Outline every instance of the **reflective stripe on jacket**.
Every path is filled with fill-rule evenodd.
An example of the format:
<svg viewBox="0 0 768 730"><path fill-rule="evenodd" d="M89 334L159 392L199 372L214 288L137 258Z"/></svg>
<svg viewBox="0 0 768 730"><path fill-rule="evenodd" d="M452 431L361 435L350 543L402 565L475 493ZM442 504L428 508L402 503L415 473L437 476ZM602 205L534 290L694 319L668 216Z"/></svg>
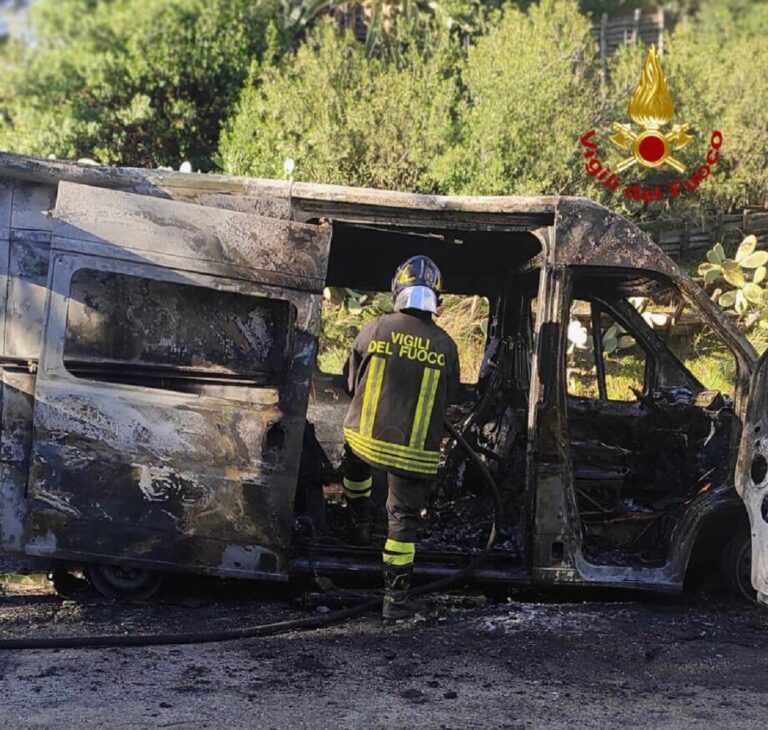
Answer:
<svg viewBox="0 0 768 730"><path fill-rule="evenodd" d="M459 385L459 364L457 347L449 335L426 315L399 312L380 317L365 327L355 339L345 371L348 387L353 399L344 422L344 434L347 442L356 455L371 465L408 477L430 478L436 474L440 456L439 447L443 429L442 422L449 395L454 395Z"/></svg>

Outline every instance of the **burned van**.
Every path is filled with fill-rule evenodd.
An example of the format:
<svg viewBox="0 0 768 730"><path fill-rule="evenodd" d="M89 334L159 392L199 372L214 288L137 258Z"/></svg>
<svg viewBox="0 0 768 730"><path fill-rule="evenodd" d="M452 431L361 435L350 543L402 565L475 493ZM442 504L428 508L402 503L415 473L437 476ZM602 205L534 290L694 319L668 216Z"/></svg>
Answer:
<svg viewBox="0 0 768 730"><path fill-rule="evenodd" d="M450 296L471 297L484 314L474 363L465 363L460 393L448 416L488 467L503 496L497 544L474 578L485 585L568 584L679 591L691 570L718 567L735 590L768 601L768 463L765 361L699 287L632 223L585 199L560 197L444 197L223 176L87 166L2 154L0 158L1 390L0 425L0 548L6 569L84 569L96 588L108 595L150 595L168 571L278 581L309 574L362 580L380 570L380 546L357 548L346 542L348 514L337 482L343 419L348 403L339 368L317 353L325 296L352 291L358 299L388 291L393 270L407 257L426 253L439 264ZM493 519L492 502L474 462L446 438L440 472L423 524L416 570L423 575L449 574L481 547ZM386 484L377 479L373 499L381 503Z"/></svg>

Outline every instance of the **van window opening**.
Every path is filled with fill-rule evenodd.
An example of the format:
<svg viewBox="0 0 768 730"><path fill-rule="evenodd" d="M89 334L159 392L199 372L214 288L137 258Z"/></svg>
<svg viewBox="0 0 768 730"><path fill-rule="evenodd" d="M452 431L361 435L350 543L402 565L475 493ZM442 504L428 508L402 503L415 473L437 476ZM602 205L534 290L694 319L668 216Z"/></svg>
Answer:
<svg viewBox="0 0 768 730"><path fill-rule="evenodd" d="M642 327L653 331L654 335L663 341L664 346L695 379L707 390L716 391L731 397L735 397L738 380L738 363L734 354L718 333L713 331L704 318L683 296L673 283L662 277L642 277L636 272L626 279L616 274L580 276L576 283L569 322L568 351L579 350L573 357L584 360L584 348L576 343L584 338L591 340L591 329L588 299L596 298L617 303L619 307L631 307L642 319ZM639 344L625 326L618 324L610 333L610 349L626 350L627 355L639 354ZM623 363L633 372L637 372L629 358ZM577 384L575 390L569 390L570 395L580 395ZM605 321L606 314L603 307L602 317Z"/></svg>
<svg viewBox="0 0 768 730"><path fill-rule="evenodd" d="M283 378L292 346L295 307L288 301L223 291L118 273L81 269L73 274L68 304L64 364L68 371L77 377L127 384L143 384L170 390L186 390L178 381L214 382L259 385L274 384Z"/></svg>
<svg viewBox="0 0 768 730"><path fill-rule="evenodd" d="M578 272L574 278L566 351L567 420L574 485L585 555L590 562L602 565L660 566L668 559L674 527L690 504L704 498L714 485L726 483L735 457L733 438L737 424L732 399L737 371L736 356L687 301L672 282L660 276L637 272L602 271L591 269Z"/></svg>
<svg viewBox="0 0 768 730"><path fill-rule="evenodd" d="M719 335L712 331L697 311L680 296L670 302L670 308L674 318L665 339L667 346L681 362L702 384L708 390L717 391L735 398L738 379L738 366L736 358Z"/></svg>
<svg viewBox="0 0 768 730"><path fill-rule="evenodd" d="M577 397L632 402L637 400L637 394L645 391L645 381L647 358L646 352L625 328L596 304L576 299L571 306L568 334L567 363L567 376L568 394ZM598 374L598 360L601 365L605 381L605 393L601 395ZM599 332L594 331L595 322L599 322Z"/></svg>
<svg viewBox="0 0 768 730"><path fill-rule="evenodd" d="M476 384L488 343L490 305L504 289L511 274L527 269L541 252L540 240L526 230L485 229L465 223L463 228L434 229L414 227L355 224L334 220L319 346L318 367L322 374L340 375L355 336L366 323L382 313L392 310L390 287L392 277L398 265L412 256L422 254L431 257L441 270L446 288L441 309L436 320L458 343L461 364L461 379L464 384Z"/></svg>

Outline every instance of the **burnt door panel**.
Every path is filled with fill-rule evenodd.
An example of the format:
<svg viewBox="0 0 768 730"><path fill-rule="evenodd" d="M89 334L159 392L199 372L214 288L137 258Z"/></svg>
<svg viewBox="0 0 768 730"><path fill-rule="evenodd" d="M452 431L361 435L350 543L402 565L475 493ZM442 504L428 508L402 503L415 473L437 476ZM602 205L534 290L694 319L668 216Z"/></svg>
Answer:
<svg viewBox="0 0 768 730"><path fill-rule="evenodd" d="M39 355L47 290L50 233L34 231L12 231L10 238L8 264L8 278L3 349L7 358L22 361L36 359Z"/></svg>
<svg viewBox="0 0 768 730"><path fill-rule="evenodd" d="M324 373L316 369L313 375L312 388L308 410L308 418L313 423L318 441L329 458L335 463L339 463L343 449L344 442L342 425L351 400L346 391L345 378L341 375Z"/></svg>
<svg viewBox="0 0 768 730"><path fill-rule="evenodd" d="M92 209L83 190L64 190L57 203L58 223L54 231L43 349L35 393L34 436L25 547L30 554L248 577L285 577L296 483L318 325L322 283L330 235L327 229L96 189Z"/></svg>
<svg viewBox="0 0 768 730"><path fill-rule="evenodd" d="M749 396L747 416L744 427L736 474L736 487L746 506L751 525L752 547L752 583L757 592L758 600L768 607L768 351L760 359L753 377Z"/></svg>
<svg viewBox="0 0 768 730"><path fill-rule="evenodd" d="M251 214L61 182L56 204L54 234L59 248L141 262L151 261L180 270L204 272L309 292L321 292L325 285L330 239L328 228L263 217Z"/></svg>

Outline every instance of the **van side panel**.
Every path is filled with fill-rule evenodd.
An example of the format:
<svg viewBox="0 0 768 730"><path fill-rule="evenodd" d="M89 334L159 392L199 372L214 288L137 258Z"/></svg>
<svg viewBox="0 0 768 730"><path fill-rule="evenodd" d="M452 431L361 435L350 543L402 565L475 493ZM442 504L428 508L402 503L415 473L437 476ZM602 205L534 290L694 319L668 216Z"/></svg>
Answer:
<svg viewBox="0 0 768 730"><path fill-rule="evenodd" d="M7 367L2 370L2 399L0 407L0 550L19 553L23 548L22 530L26 509L25 495L32 442L32 423L34 400L35 374Z"/></svg>
<svg viewBox="0 0 768 730"><path fill-rule="evenodd" d="M43 346L35 388L34 435L29 481L24 550L27 555L254 578L286 578L294 501L330 238L328 226L313 226L61 182L56 207Z"/></svg>

